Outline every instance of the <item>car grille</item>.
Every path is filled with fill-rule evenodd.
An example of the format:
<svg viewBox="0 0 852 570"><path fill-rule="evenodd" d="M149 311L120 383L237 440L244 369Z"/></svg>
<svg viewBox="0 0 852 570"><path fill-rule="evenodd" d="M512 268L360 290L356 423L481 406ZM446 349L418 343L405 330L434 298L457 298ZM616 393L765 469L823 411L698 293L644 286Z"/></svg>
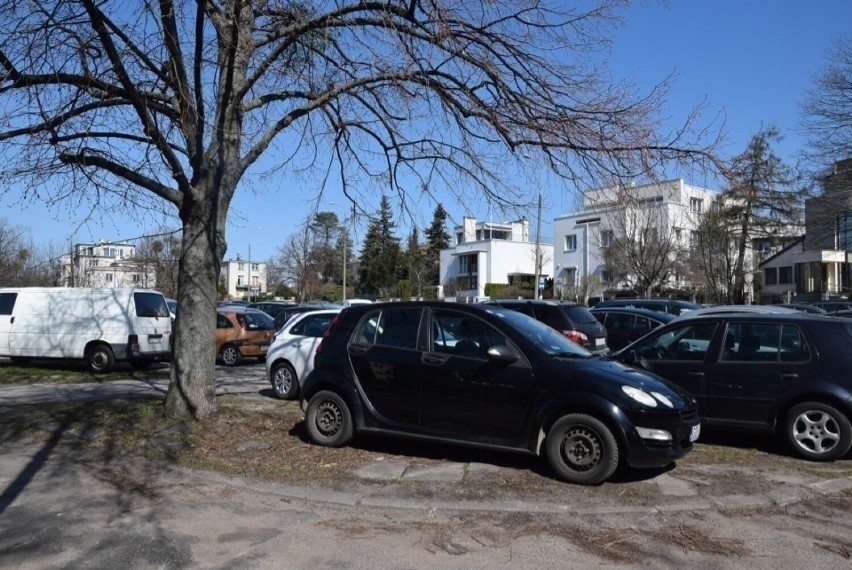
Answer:
<svg viewBox="0 0 852 570"><path fill-rule="evenodd" d="M688 425L693 425L699 422L699 416L697 407L693 406L693 407L686 408L680 412L681 419Z"/></svg>

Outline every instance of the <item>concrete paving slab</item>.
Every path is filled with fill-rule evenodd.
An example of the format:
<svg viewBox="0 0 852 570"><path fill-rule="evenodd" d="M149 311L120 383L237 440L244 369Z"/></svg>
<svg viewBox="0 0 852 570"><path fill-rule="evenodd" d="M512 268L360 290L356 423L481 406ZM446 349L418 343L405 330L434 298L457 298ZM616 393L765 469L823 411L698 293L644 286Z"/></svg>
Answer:
<svg viewBox="0 0 852 570"><path fill-rule="evenodd" d="M401 480L406 481L448 482L457 482L463 479L465 472L465 464L461 463L449 463L436 466L424 467L409 467L402 475Z"/></svg>
<svg viewBox="0 0 852 570"><path fill-rule="evenodd" d="M355 474L362 479L390 481L398 481L409 467L409 462L402 462L392 461L390 462L373 462L357 470Z"/></svg>

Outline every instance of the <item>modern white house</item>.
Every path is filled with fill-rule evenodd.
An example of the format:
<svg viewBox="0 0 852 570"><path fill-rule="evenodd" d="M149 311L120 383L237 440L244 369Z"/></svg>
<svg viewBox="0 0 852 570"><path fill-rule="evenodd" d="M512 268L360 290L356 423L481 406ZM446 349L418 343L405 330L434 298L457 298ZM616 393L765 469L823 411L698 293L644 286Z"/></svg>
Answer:
<svg viewBox="0 0 852 570"><path fill-rule="evenodd" d="M241 260L238 254L237 259L223 261L221 269L221 277L230 298L241 298L251 300L268 292L267 281L267 262Z"/></svg>
<svg viewBox="0 0 852 570"><path fill-rule="evenodd" d="M604 260L604 251L618 237L630 236L637 240L646 235L673 240L685 250L697 239L697 228L702 214L707 212L718 197L718 192L685 183L681 178L643 185L606 187L585 193L581 210L557 217L554 221L555 251L554 256L554 295L560 298L578 298L585 303L590 298L608 296L631 290L627 282L615 280L607 273ZM671 278L669 285L676 288L685 285L685 277L678 275Z"/></svg>
<svg viewBox="0 0 852 570"><path fill-rule="evenodd" d="M764 302L782 301L787 302L815 300L849 296L852 290L852 158L835 163L831 173L823 178L823 194L805 201L805 235L760 264L762 276L762 298Z"/></svg>
<svg viewBox="0 0 852 570"><path fill-rule="evenodd" d="M532 239L528 219L509 222L478 222L474 217L465 217L462 225L455 228L451 247L440 252L439 287L438 297L454 297L460 300L479 300L486 297L485 286L489 283L509 285L532 282L536 273L536 258L539 260L539 274L542 281L552 276L553 245ZM537 258L536 251L537 247L540 253Z"/></svg>
<svg viewBox="0 0 852 570"><path fill-rule="evenodd" d="M71 252L61 257L62 282L69 287L96 287L119 288L135 287L144 288L156 288L156 276L154 270L135 258L136 246L127 242L110 242L102 241L98 243L79 243L74 245Z"/></svg>

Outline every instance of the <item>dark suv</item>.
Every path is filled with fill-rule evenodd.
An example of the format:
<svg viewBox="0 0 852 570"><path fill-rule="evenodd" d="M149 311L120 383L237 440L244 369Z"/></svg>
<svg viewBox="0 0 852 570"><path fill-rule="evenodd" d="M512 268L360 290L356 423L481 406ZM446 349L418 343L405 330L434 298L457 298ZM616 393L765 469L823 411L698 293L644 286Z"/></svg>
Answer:
<svg viewBox="0 0 852 570"><path fill-rule="evenodd" d="M607 308L616 307L639 308L679 315L685 314L692 310L701 308L700 304L683 300L663 298L619 298L601 301L594 305L594 308Z"/></svg>
<svg viewBox="0 0 852 570"><path fill-rule="evenodd" d="M597 358L551 328L521 313L492 305L433 302L383 303L346 308L333 320L316 352L313 371L306 378L300 394L309 439L323 446L343 446L357 431L544 455L560 478L574 483L599 484L609 478L619 464L645 468L665 466L690 451L701 430L693 397L651 374L639 372L620 363Z"/></svg>
<svg viewBox="0 0 852 570"><path fill-rule="evenodd" d="M496 305L526 314L561 332L567 338L594 353L608 353L607 332L604 326L591 314L586 306L575 303L549 300L497 299L485 303Z"/></svg>
<svg viewBox="0 0 852 570"><path fill-rule="evenodd" d="M773 433L785 440L798 455L812 460L833 460L845 456L852 445L852 349L852 322L844 319L795 312L790 314L710 314L703 316L681 317L643 337L614 354L614 358L667 378L696 397L704 424L744 431Z"/></svg>

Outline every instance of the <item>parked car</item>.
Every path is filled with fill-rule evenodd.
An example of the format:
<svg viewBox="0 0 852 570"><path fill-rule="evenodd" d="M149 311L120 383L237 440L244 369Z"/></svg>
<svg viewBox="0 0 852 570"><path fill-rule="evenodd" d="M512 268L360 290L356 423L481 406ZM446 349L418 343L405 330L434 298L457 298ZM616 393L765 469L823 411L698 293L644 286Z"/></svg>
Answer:
<svg viewBox="0 0 852 570"><path fill-rule="evenodd" d="M787 442L797 455L814 460L833 460L843 457L852 445L852 374L852 322L844 319L800 313L788 314L719 313L694 317L682 316L613 354L613 358L664 377L693 394L698 401L702 421L707 425L753 432L773 433Z"/></svg>
<svg viewBox="0 0 852 570"><path fill-rule="evenodd" d="M263 301L259 302L251 303L247 307L264 311L274 319L281 311L287 308L298 306L299 303L283 301Z"/></svg>
<svg viewBox="0 0 852 570"><path fill-rule="evenodd" d="M215 336L215 353L220 361L227 366L235 366L240 363L243 357L255 357L261 360L265 359L270 342L276 329L272 318L263 311L237 306L224 306L217 309L217 320Z"/></svg>
<svg viewBox="0 0 852 570"><path fill-rule="evenodd" d="M620 349L660 326L666 324L677 317L673 314L637 308L610 307L612 308L592 308L589 312L606 328L607 338L607 346L614 351Z"/></svg>
<svg viewBox="0 0 852 570"><path fill-rule="evenodd" d="M797 314L802 312L795 309L778 305L711 305L696 309L684 314L685 317L691 317L709 314L732 313L787 314Z"/></svg>
<svg viewBox="0 0 852 570"><path fill-rule="evenodd" d="M627 307L628 308L640 308L680 315L696 309L701 308L700 304L683 300L663 298L620 298L601 301L594 305L594 308Z"/></svg>
<svg viewBox="0 0 852 570"><path fill-rule="evenodd" d="M284 308L274 317L276 329L282 328L289 319L295 315L306 312L313 311L331 309L341 309L342 306L330 303L320 302L319 303L303 304Z"/></svg>
<svg viewBox="0 0 852 570"><path fill-rule="evenodd" d="M485 303L499 306L526 314L538 320L560 332L568 339L595 353L606 353L609 349L607 343L607 331L589 311L587 307L576 303L548 300L502 299L495 299Z"/></svg>
<svg viewBox="0 0 852 570"><path fill-rule="evenodd" d="M808 313L824 315L828 313L823 309L819 307L813 305L809 305L804 303L790 303L788 304L780 304L779 306L790 308L800 311Z"/></svg>
<svg viewBox="0 0 852 570"><path fill-rule="evenodd" d="M310 311L294 315L274 336L267 353L266 366L267 378L272 386L275 395L279 398L292 400L297 398L304 378L313 368L314 353L326 329L340 309L327 309L329 310Z"/></svg>
<svg viewBox="0 0 852 570"><path fill-rule="evenodd" d="M597 358L553 329L520 312L488 304L463 304L430 301L382 303L346 308L334 319L317 349L312 373L305 380L300 394L309 440L323 446L343 446L357 433L373 433L546 456L555 473L564 480L581 484L598 484L608 479L619 465L644 468L665 466L689 452L700 431L695 401L688 393L649 373L637 371L618 362Z"/></svg>
<svg viewBox="0 0 852 570"><path fill-rule="evenodd" d="M809 302L808 305L809 305L823 309L828 314L832 314L838 311L852 309L852 301L837 301L830 300L826 301L817 301Z"/></svg>

